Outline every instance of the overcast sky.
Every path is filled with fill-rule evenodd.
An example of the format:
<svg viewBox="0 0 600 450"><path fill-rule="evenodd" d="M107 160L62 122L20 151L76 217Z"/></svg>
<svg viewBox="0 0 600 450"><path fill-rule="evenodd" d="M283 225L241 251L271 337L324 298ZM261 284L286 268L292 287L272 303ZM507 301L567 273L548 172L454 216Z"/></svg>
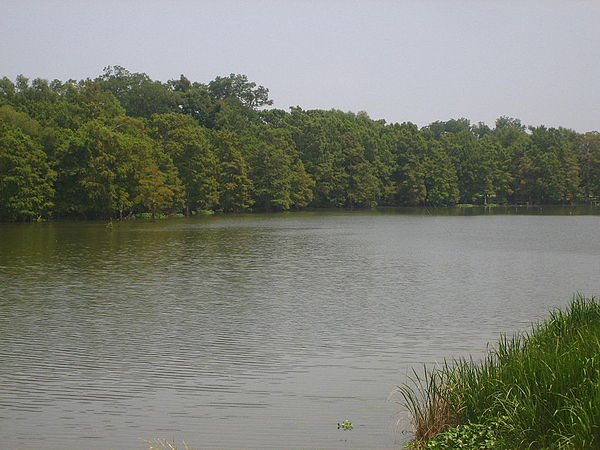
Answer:
<svg viewBox="0 0 600 450"><path fill-rule="evenodd" d="M181 0L42 0L2 0L0 19L0 76L57 79L96 77L106 65L122 65L131 71L148 73L153 79L168 80L184 74L193 81L207 82L217 76L240 72L268 88L277 108L297 106L307 109L317 108L365 111L373 118L395 122L412 121L422 126L436 120L464 117L492 125L499 115L518 117L526 124L570 127L579 131L600 130L600 1L568 0L312 0L225 0L203 1Z"/></svg>

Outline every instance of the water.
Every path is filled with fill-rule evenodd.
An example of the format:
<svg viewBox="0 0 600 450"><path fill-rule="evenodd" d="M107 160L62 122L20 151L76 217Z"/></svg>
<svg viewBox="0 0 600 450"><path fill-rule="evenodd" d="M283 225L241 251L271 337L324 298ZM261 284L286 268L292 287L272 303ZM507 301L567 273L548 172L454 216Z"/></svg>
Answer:
<svg viewBox="0 0 600 450"><path fill-rule="evenodd" d="M142 439L163 438L184 440L194 448L398 448L411 436L400 431L407 426L398 398L388 396L395 386L405 381L410 368L460 355L479 355L502 332L512 333L543 317L551 307L566 305L574 293L600 294L600 209L521 209L498 209L482 216L480 209L297 213L206 217L148 222L115 223L111 231L104 223L66 222L35 224L0 224L0 441L6 449L143 449ZM338 431L336 424L347 418L355 424L353 431Z"/></svg>

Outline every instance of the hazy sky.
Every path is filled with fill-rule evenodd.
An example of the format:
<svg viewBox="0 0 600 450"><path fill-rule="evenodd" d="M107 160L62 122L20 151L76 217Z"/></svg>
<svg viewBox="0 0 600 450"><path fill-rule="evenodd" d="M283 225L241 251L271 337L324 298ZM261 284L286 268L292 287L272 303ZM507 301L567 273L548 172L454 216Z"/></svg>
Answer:
<svg viewBox="0 0 600 450"><path fill-rule="evenodd" d="M300 106L306 109L316 108L367 111L372 118L382 118L392 122L412 121L422 126L436 120L463 117L492 124L500 114L520 118L526 124L570 127L579 131L600 130L600 1L554 0L320 0L316 1L274 0L202 1L180 0L42 0L2 0L0 19L0 75L12 78L21 73L31 78L59 79L96 77L106 65L122 65L131 71L148 73L154 79L167 80L184 74L193 81L207 82L217 76L240 72L269 89L276 107Z"/></svg>

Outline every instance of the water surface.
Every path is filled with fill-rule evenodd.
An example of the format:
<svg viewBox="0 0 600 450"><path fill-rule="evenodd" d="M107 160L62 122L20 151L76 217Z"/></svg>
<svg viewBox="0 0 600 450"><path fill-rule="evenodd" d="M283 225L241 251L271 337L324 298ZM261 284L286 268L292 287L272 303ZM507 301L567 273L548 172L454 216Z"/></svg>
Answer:
<svg viewBox="0 0 600 450"><path fill-rule="evenodd" d="M319 212L201 217L148 222L115 223L112 229L99 222L62 222L35 224L0 224L0 441L6 449L106 449L145 448L140 438L171 437L197 448L397 448L410 437L395 425L402 410L396 398L387 398L396 385L405 381L410 368L460 355L479 354L502 332L513 332L544 316L549 308L565 305L575 292L600 294L600 209L509 208L492 210L399 210L356 212ZM336 424L347 418L356 425L353 431L338 431Z"/></svg>

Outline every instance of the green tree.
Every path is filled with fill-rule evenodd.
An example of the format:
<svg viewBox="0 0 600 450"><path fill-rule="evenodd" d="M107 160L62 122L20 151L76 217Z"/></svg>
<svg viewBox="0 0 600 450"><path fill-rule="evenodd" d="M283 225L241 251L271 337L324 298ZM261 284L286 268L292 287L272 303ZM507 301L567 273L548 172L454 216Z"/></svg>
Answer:
<svg viewBox="0 0 600 450"><path fill-rule="evenodd" d="M227 212L233 212L243 210L248 208L254 203L251 194L253 187L252 182L248 175L249 168L237 145L235 137L232 133L226 130L215 132L214 138L215 145L217 149L219 160L218 180L219 182L219 204L222 209Z"/></svg>
<svg viewBox="0 0 600 450"><path fill-rule="evenodd" d="M245 136L243 146L247 155L250 167L250 176L253 182L253 195L257 206L268 211L274 210L287 210L292 206L291 189L291 155L289 151L289 144L283 136L277 136L277 132L273 130L264 130L260 136Z"/></svg>
<svg viewBox="0 0 600 450"><path fill-rule="evenodd" d="M227 77L217 77L208 84L208 91L214 100L223 100L231 98L237 99L246 107L252 109L266 105L271 105L273 102L268 97L269 90L262 86L257 86L255 82L250 82L246 75L236 74L231 74Z"/></svg>
<svg viewBox="0 0 600 450"><path fill-rule="evenodd" d="M374 165L367 158L366 152L365 148L357 134L349 134L342 137L341 143L343 147L343 157L342 166L346 172L347 187L346 206L351 207L359 206L364 207L376 206L381 194L381 184Z"/></svg>
<svg viewBox="0 0 600 450"><path fill-rule="evenodd" d="M456 133L448 133L442 136L440 140L445 152L449 155L456 170L461 203L472 203L485 204L491 195L495 195L493 183L494 179L494 163L489 152L484 151L484 148L479 140L469 131L464 130Z"/></svg>
<svg viewBox="0 0 600 450"><path fill-rule="evenodd" d="M193 83L182 74L178 80L170 80L168 83L170 88L173 92L178 111L182 113L190 116L203 126L210 126L214 117L216 106L213 101L207 86L203 84L195 82Z"/></svg>
<svg viewBox="0 0 600 450"><path fill-rule="evenodd" d="M215 208L219 201L219 193L218 176L219 162L215 151L211 143L208 130L200 126L185 116L173 114L153 115L152 125L155 130L155 134L162 144L165 152L170 156L178 170L179 175L185 187L186 211L189 216L191 211L199 209L208 210Z"/></svg>
<svg viewBox="0 0 600 450"><path fill-rule="evenodd" d="M399 204L410 205L428 205L437 206L452 205L458 201L459 195L456 172L451 160L438 141L433 138L433 134L428 128L420 132L415 124L406 123L395 126L397 169L394 175L395 181L398 187L397 200Z"/></svg>
<svg viewBox="0 0 600 450"><path fill-rule="evenodd" d="M427 197L427 191L425 180L427 175L426 170L426 162L424 157L427 151L427 141L416 125L411 123L404 123L400 125L395 124L390 127L389 132L391 135L394 143L395 163L395 170L393 174L393 178L397 189L395 203L406 205L420 205L425 204Z"/></svg>
<svg viewBox="0 0 600 450"><path fill-rule="evenodd" d="M387 140L384 146L380 145L381 128L383 124L374 122L364 113L356 114L337 111L304 111L299 108L293 108L287 123L306 170L315 181L313 205L324 207L356 207L373 206L386 196L391 194L391 174L393 170L385 164L392 159ZM281 123L281 114L270 119L277 119Z"/></svg>
<svg viewBox="0 0 600 450"><path fill-rule="evenodd" d="M122 67L118 66L109 66L104 69L104 73L94 81L114 95L125 109L128 115L136 117L149 117L153 114L165 113L174 111L177 106L177 98L167 84L164 84L159 81L153 81L146 73L133 73Z"/></svg>
<svg viewBox="0 0 600 450"><path fill-rule="evenodd" d="M49 214L53 205L52 201L54 194L53 183L57 175L51 168L46 155L40 144L19 129L10 127L0 121L0 217L16 220L25 220L39 217Z"/></svg>
<svg viewBox="0 0 600 450"><path fill-rule="evenodd" d="M491 134L487 134L479 142L480 150L482 153L482 158L486 166L482 173L484 177L481 181L481 185L484 196L484 205L490 200L494 203L508 203L514 191L514 175L511 169L514 166L513 159L512 147L502 147L495 136Z"/></svg>
<svg viewBox="0 0 600 450"><path fill-rule="evenodd" d="M156 144L146 133L144 123L137 119L125 117L118 117L110 121L92 120L75 132L60 151L58 157L60 170L57 182L57 204L61 212L98 216L111 216L118 213L121 218L125 213L131 213L135 203L140 176L146 168L154 164L164 167L170 166L176 174L172 161L157 148Z"/></svg>
<svg viewBox="0 0 600 450"><path fill-rule="evenodd" d="M311 189L313 185L310 178L306 172L288 132L284 129L270 129L263 126L254 128L250 133L245 134L242 140L242 148L247 156L250 167L250 175L253 182L256 206L268 210L285 210L295 207L301 207L306 206L312 197Z"/></svg>
<svg viewBox="0 0 600 450"><path fill-rule="evenodd" d="M580 191L579 169L575 147L575 140L576 134L570 130L541 127L531 127L531 142L523 161L529 168L531 191L534 201L541 203L571 203L579 197Z"/></svg>
<svg viewBox="0 0 600 450"><path fill-rule="evenodd" d="M290 184L292 188L291 193L292 206L298 208L303 208L309 205L314 197L313 190L315 186L315 181L305 169L304 164L298 156L292 163L291 167Z"/></svg>
<svg viewBox="0 0 600 450"><path fill-rule="evenodd" d="M426 203L435 206L452 205L458 202L460 193L458 186L458 181L455 169L450 159L440 146L438 142L434 141L430 141L428 147L428 153L425 162L428 175L425 180L427 195Z"/></svg>
<svg viewBox="0 0 600 450"><path fill-rule="evenodd" d="M137 189L137 194L135 201L152 214L152 218L155 219L157 214L171 209L180 202L181 194L181 190L177 183L169 182L168 177L163 171L161 171L157 164L153 164L143 169Z"/></svg>
<svg viewBox="0 0 600 450"><path fill-rule="evenodd" d="M580 178L582 187L583 197L584 201L600 200L600 134L596 132L592 133L587 133L578 137L576 145L580 170Z"/></svg>

